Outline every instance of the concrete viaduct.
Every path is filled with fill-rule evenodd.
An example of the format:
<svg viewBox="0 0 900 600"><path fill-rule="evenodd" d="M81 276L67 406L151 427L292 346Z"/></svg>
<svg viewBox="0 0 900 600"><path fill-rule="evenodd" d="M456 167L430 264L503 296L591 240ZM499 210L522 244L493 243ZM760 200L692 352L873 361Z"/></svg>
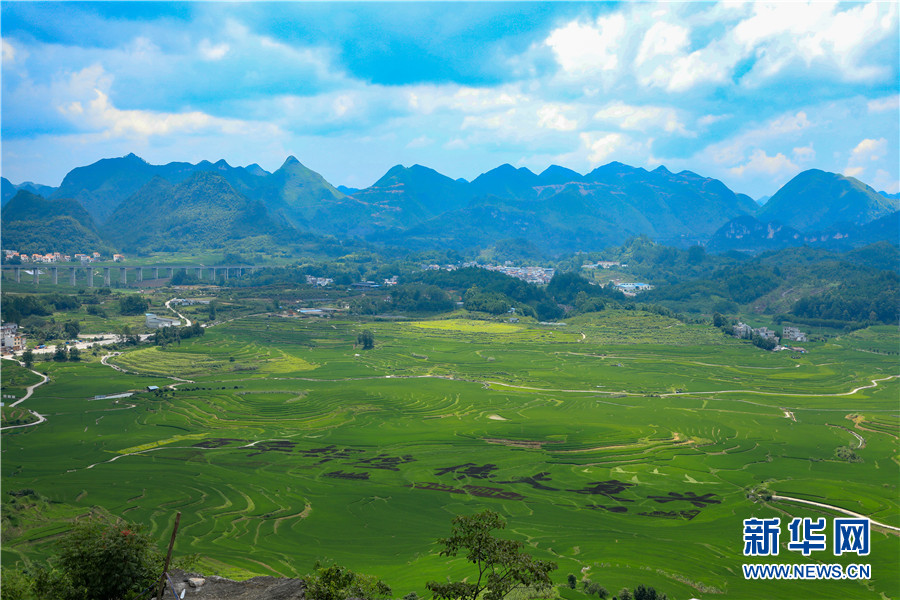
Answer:
<svg viewBox="0 0 900 600"><path fill-rule="evenodd" d="M78 280L86 281L86 287L90 288L95 286L95 272L102 271L102 287L128 287L128 271L133 273L132 285L137 285L144 281L147 270L153 274L152 279L159 279L161 271L164 277L170 278L180 271L190 274L195 274L202 282L205 273L209 275L209 280L213 282L221 275L226 281L231 276L241 277L245 273L251 273L263 267L244 265L197 266L105 266L77 265L57 265L50 263L38 263L31 265L2 265L3 273L12 273L16 282L21 282L23 271L33 271L25 277L30 276L35 285L40 283L40 270L44 271L54 285L60 285L60 271L63 272L62 282L68 281L69 285L75 287ZM112 272L118 272L118 277L111 277ZM84 276L79 278L79 272L84 272Z"/></svg>

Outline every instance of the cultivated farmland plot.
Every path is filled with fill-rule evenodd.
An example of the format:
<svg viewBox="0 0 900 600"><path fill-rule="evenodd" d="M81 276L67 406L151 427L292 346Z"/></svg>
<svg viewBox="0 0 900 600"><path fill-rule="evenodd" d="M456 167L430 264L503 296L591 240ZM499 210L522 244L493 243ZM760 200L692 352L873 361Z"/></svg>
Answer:
<svg viewBox="0 0 900 600"><path fill-rule="evenodd" d="M753 501L747 493L759 488L860 513L898 528L898 383L896 358L881 351L898 347L896 328L875 328L809 347L809 354L770 353L722 336L715 330L642 313L612 311L559 328L454 320L365 324L252 316L208 329L206 335L164 348L143 348L111 359L127 373L98 364L43 364L51 379L27 403L49 419L43 425L3 435L3 489L31 488L79 513L95 505L147 525L160 540L167 536L177 510L183 513L176 552L201 554L200 570L234 576L265 574L296 576L308 572L316 559L329 559L387 580L398 596L414 589L423 595L426 580L465 575L465 565L437 556L436 538L447 535L452 516L490 508L506 516L509 534L525 542L534 554L559 562L558 583L569 573L582 574L612 590L643 583L668 593L670 598L875 598L900 594L898 532L874 526L869 557L783 551L767 562L872 564L871 581L746 581L741 572L743 557L742 521L752 517L843 516L835 512L794 503ZM41 531L38 521L28 532L6 532L3 564L42 555L56 530ZM110 400L93 397L174 383L177 389ZM362 328L373 330L377 346L368 352L353 346ZM851 448L861 462L838 459L838 447ZM583 594L563 588L561 594L575 599Z"/></svg>

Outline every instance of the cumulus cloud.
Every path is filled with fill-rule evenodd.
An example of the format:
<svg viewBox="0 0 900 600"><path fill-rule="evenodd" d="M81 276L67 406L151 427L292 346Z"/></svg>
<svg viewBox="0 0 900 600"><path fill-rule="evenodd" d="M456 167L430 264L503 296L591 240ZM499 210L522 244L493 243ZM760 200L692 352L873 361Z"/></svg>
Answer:
<svg viewBox="0 0 900 600"><path fill-rule="evenodd" d="M635 66L640 66L650 60L659 56L666 56L676 54L684 50L689 44L689 30L683 26L660 21L651 26L645 33L635 61Z"/></svg>
<svg viewBox="0 0 900 600"><path fill-rule="evenodd" d="M881 98L868 101L867 106L868 112L873 113L879 113L889 111L897 112L900 108L900 95L893 95L883 98Z"/></svg>
<svg viewBox="0 0 900 600"><path fill-rule="evenodd" d="M567 118L563 113L564 109L557 105L545 105L538 109L538 126L543 128L552 129L559 131L571 131L577 128L577 121Z"/></svg>
<svg viewBox="0 0 900 600"><path fill-rule="evenodd" d="M894 194L900 192L900 181L885 170L881 169L878 169L875 176L872 181L872 185L876 190Z"/></svg>
<svg viewBox="0 0 900 600"><path fill-rule="evenodd" d="M888 148L888 143L886 138L875 139L867 138L861 141L851 150L847 165L843 170L844 175L854 177L858 177L862 176L868 166L879 161L887 154Z"/></svg>
<svg viewBox="0 0 900 600"><path fill-rule="evenodd" d="M2 48L2 64L5 66L10 66L16 63L17 57L19 53L15 47L10 42L4 39L0 41L0 48Z"/></svg>
<svg viewBox="0 0 900 600"><path fill-rule="evenodd" d="M815 159L816 153L813 147L812 141L808 146L798 147L793 148L792 154L795 161L800 162L809 162Z"/></svg>
<svg viewBox="0 0 900 600"><path fill-rule="evenodd" d="M595 119L611 124L616 124L623 129L641 131L647 131L651 129L663 130L669 133L678 133L685 136L689 133L678 116L678 112L674 109L655 106L631 106L620 101L609 104L594 114Z"/></svg>
<svg viewBox="0 0 900 600"><path fill-rule="evenodd" d="M230 50L230 46L226 43L213 44L207 39L203 39L198 47L198 49L205 60L216 61L223 59Z"/></svg>
<svg viewBox="0 0 900 600"><path fill-rule="evenodd" d="M884 137L877 140L868 138L861 141L851 152L851 161L856 163L874 161L880 160L884 156L887 151L887 141Z"/></svg>
<svg viewBox="0 0 900 600"><path fill-rule="evenodd" d="M774 156L768 156L766 152L761 149L757 149L752 154L748 162L731 168L730 172L739 177L756 174L776 175L796 173L799 169L795 164L782 153L778 153Z"/></svg>
<svg viewBox="0 0 900 600"><path fill-rule="evenodd" d="M545 44L551 48L557 62L565 72L577 75L616 70L619 65L618 50L626 29L626 21L623 14L616 13L607 17L600 17L593 22L583 23L577 20L553 31L545 40Z"/></svg>
<svg viewBox="0 0 900 600"><path fill-rule="evenodd" d="M142 137L187 134L212 131L220 134L231 135L245 134L250 130L262 128L274 132L278 129L269 124L249 123L244 121L214 117L199 111L179 113L167 113L138 110L120 110L111 103L108 95L99 89L94 89L95 97L85 105L78 100L60 108L60 112L69 117L76 125L85 130L99 131L110 137Z"/></svg>
<svg viewBox="0 0 900 600"><path fill-rule="evenodd" d="M416 138L410 141L406 146L408 148L419 148L428 146L434 143L434 140L425 135Z"/></svg>
<svg viewBox="0 0 900 600"><path fill-rule="evenodd" d="M617 133L607 133L585 132L580 134L581 141L588 153L587 158L592 167L594 167L605 162L608 158L621 149L628 139L624 135Z"/></svg>

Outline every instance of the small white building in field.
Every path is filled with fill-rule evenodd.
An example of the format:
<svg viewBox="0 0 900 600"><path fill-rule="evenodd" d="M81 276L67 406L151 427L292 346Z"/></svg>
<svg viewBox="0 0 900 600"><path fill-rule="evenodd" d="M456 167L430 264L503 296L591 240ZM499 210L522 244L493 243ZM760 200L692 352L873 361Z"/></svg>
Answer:
<svg viewBox="0 0 900 600"><path fill-rule="evenodd" d="M153 313L145 313L145 323L148 328L155 329L173 326L177 326L181 324L181 320L177 319L165 317L160 317Z"/></svg>

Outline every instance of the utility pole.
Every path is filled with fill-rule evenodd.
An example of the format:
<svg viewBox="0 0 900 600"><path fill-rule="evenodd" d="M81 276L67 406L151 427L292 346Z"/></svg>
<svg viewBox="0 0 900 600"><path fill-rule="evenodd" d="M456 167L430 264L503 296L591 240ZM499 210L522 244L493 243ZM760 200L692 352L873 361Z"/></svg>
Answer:
<svg viewBox="0 0 900 600"><path fill-rule="evenodd" d="M172 554L175 539L179 525L181 514L179 511L176 515L175 522L169 545L167 554L164 565L164 568L160 578L157 596L156 595L157 600L162 600L165 589L166 577Z"/></svg>

